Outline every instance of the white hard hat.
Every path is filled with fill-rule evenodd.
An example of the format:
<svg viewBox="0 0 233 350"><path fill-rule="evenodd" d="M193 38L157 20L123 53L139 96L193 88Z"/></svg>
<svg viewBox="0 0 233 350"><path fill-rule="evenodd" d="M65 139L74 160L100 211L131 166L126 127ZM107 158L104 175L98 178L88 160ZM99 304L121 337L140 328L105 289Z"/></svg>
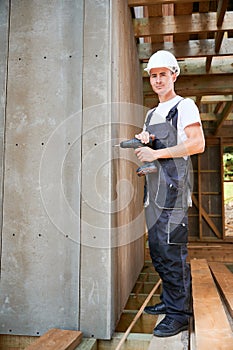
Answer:
<svg viewBox="0 0 233 350"><path fill-rule="evenodd" d="M151 56L148 62L147 67L143 70L147 71L148 74L150 74L150 70L153 68L158 68L165 67L169 69L178 76L180 73L180 68L176 59L174 55L168 51L163 50L159 50Z"/></svg>

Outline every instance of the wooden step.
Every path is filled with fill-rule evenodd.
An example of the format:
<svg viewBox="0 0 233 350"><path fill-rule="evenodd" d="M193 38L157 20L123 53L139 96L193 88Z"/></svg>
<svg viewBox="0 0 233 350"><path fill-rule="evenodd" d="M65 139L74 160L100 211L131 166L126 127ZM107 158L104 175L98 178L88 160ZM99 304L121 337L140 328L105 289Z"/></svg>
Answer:
<svg viewBox="0 0 233 350"><path fill-rule="evenodd" d="M40 350L44 349L49 350L74 350L80 343L82 339L82 333L79 331L57 329L53 328L55 329L50 329L50 330L40 337L34 342L25 348L25 350Z"/></svg>
<svg viewBox="0 0 233 350"><path fill-rule="evenodd" d="M194 321L195 327L195 344L197 350L204 350L208 349L221 350L233 350L233 334L218 291L211 274L207 261L204 259L195 259L190 261L191 262L193 297Z"/></svg>
<svg viewBox="0 0 233 350"><path fill-rule="evenodd" d="M93 338L83 338L81 342L75 350L97 350L97 340Z"/></svg>
<svg viewBox="0 0 233 350"><path fill-rule="evenodd" d="M223 263L214 262L210 263L208 263L214 276L216 282L221 292L221 293L231 317L233 317L233 274Z"/></svg>

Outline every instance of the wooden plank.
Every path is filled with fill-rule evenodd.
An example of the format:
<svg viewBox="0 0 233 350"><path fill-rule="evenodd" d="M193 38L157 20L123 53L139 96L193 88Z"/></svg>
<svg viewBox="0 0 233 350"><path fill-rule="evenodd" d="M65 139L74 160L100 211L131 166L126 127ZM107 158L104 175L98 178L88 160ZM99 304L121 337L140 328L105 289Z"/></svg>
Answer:
<svg viewBox="0 0 233 350"><path fill-rule="evenodd" d="M184 331L174 336L162 338L156 337L154 336L151 340L148 350L153 350L157 349L162 350L171 350L169 349L176 350L184 350L184 346L186 342L187 346L188 346L188 331ZM159 315L156 325L164 318L164 315Z"/></svg>
<svg viewBox="0 0 233 350"><path fill-rule="evenodd" d="M128 6L132 7L141 6L145 6L161 4L173 4L189 3L193 3L193 0L128 0ZM200 0L197 2L206 2L206 0ZM213 1L215 0L211 0L209 1Z"/></svg>
<svg viewBox="0 0 233 350"><path fill-rule="evenodd" d="M97 350L97 340L92 338L86 338L82 339L82 340L80 344L75 350Z"/></svg>
<svg viewBox="0 0 233 350"><path fill-rule="evenodd" d="M195 330L196 346L198 350L205 350L211 348L215 350L232 350L233 346L233 334L222 304L220 297L218 293L206 260L204 259L197 260L191 260L192 283L193 295L193 304L195 324Z"/></svg>
<svg viewBox="0 0 233 350"><path fill-rule="evenodd" d="M51 329L42 336L38 338L35 342L29 345L25 350L39 350L43 349L50 350L74 350L80 343L82 339L82 334L80 331L66 330L59 329L53 328L55 329Z"/></svg>
<svg viewBox="0 0 233 350"><path fill-rule="evenodd" d="M227 9L228 3L230 1L226 0L220 0L218 1L217 16L217 26L221 26L223 22L225 14Z"/></svg>
<svg viewBox="0 0 233 350"><path fill-rule="evenodd" d="M27 336L8 334L1 334L0 337L0 350L24 350L26 347L27 346L34 342L38 337L34 336Z"/></svg>
<svg viewBox="0 0 233 350"><path fill-rule="evenodd" d="M198 212L198 218L199 236L199 237L201 241L203 237L203 233L202 216L202 212L201 208L197 204L202 203L202 199L201 184L201 171L200 173L201 167L201 156L199 153L197 156L198 163L197 161L198 165L197 171L198 171L197 177L198 181L198 202L196 203L196 207L199 209ZM192 200L195 198L193 194Z"/></svg>
<svg viewBox="0 0 233 350"><path fill-rule="evenodd" d="M202 223L201 218L203 217L213 232L218 238L222 238L222 235L208 214L202 206L200 200L201 200L200 191L200 187L199 189L199 200L197 200L193 193L192 196L192 200L197 209L199 209L199 222L201 231L200 232L200 239L202 239L201 233L202 231ZM199 181L200 183L200 178Z"/></svg>
<svg viewBox="0 0 233 350"><path fill-rule="evenodd" d="M205 95L226 95L233 94L232 75L222 74L215 77L212 75L206 75L192 76L192 78L189 76L182 76L178 77L176 84L176 93L184 96ZM146 96L154 95L154 93L149 82L149 79L145 78L143 80L143 86L144 92ZM214 85L213 83L214 80Z"/></svg>
<svg viewBox="0 0 233 350"><path fill-rule="evenodd" d="M176 58L182 57L182 58L205 57L209 55L212 56L223 56L232 55L233 49L233 38L224 38L221 45L219 52L215 51L215 39L210 39L194 40L186 42L180 42L172 43L168 42L164 43L142 43L138 44L138 51L140 60L144 60L149 59L153 52L160 50L167 50L174 54Z"/></svg>
<svg viewBox="0 0 233 350"><path fill-rule="evenodd" d="M185 59L179 62L179 66L181 71L180 75L181 74L182 76L187 75L205 75L206 73L206 58L199 58L197 59ZM209 74L228 74L233 73L232 64L232 57L228 57L223 59L222 57L214 57L211 63L211 67L208 73ZM147 64L148 63L141 63L141 70L142 74L144 77L148 77L148 73L144 70L146 68ZM209 55L207 58L210 57ZM232 101L232 96L231 99Z"/></svg>
<svg viewBox="0 0 233 350"><path fill-rule="evenodd" d="M226 102L225 106L221 114L221 117L219 121L215 132L215 136L219 134L218 133L220 129L223 125L224 122L233 110L233 101L229 102Z"/></svg>
<svg viewBox="0 0 233 350"><path fill-rule="evenodd" d="M157 35L164 35L183 34L187 33L192 34L198 34L207 32L211 32L228 31L232 29L233 16L233 12L226 13L222 26L218 27L216 23L217 21L217 17L216 13L213 12L209 13L194 13L191 15L169 16L162 18L156 18L156 20L148 18L133 19L134 30L136 38Z"/></svg>
<svg viewBox="0 0 233 350"><path fill-rule="evenodd" d="M210 262L209 265L216 281L216 282L220 289L227 307L232 318L233 316L233 274L223 263L215 262Z"/></svg>
<svg viewBox="0 0 233 350"><path fill-rule="evenodd" d="M124 345L123 350L147 350L151 339L154 336L151 334L136 333L132 333L128 335L127 342L124 343ZM116 350L117 345L124 334L120 333L116 332L118 333L115 333L110 341L108 340L98 340L98 350Z"/></svg>

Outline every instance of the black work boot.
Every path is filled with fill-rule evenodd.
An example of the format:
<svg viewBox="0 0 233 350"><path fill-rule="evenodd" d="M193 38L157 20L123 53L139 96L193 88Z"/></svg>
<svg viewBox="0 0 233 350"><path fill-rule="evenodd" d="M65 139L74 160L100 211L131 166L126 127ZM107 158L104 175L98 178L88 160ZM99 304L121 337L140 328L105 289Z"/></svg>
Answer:
<svg viewBox="0 0 233 350"><path fill-rule="evenodd" d="M147 306L144 308L144 312L148 313L149 314L155 315L162 314L166 313L166 307L164 303L162 302L153 306Z"/></svg>
<svg viewBox="0 0 233 350"><path fill-rule="evenodd" d="M173 336L181 332L181 331L188 330L188 320L184 320L183 322L180 322L173 318L169 316L165 316L165 317L154 329L153 334L158 337L166 337Z"/></svg>

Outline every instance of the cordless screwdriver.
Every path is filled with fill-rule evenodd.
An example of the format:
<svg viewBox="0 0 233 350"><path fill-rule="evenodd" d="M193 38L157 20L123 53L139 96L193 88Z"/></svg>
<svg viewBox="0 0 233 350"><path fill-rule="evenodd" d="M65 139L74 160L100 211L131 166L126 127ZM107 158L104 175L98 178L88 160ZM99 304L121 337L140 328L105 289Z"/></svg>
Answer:
<svg viewBox="0 0 233 350"><path fill-rule="evenodd" d="M136 138L131 138L133 139L122 141L122 143L121 141L119 145L115 145L115 147L128 148L130 148L137 149L137 148L145 146L152 147L152 139L150 139L149 143L146 144L141 142L140 140Z"/></svg>
<svg viewBox="0 0 233 350"><path fill-rule="evenodd" d="M115 147L128 148L136 149L140 147L151 147L152 149L153 141L155 140L155 136L154 135L150 135L149 142L146 144L141 142L139 139L135 138L134 138L120 142L120 144L116 145L115 146ZM136 172L139 177L143 176L150 173L155 173L157 172L157 168L154 163L155 162L147 162L142 166L137 169Z"/></svg>

